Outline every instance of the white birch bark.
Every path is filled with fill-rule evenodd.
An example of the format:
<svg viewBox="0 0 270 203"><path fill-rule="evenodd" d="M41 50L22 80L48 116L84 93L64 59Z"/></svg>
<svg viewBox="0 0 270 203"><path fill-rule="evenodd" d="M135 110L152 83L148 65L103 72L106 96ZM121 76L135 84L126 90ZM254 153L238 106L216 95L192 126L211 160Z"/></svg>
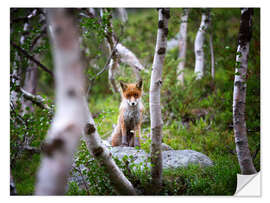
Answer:
<svg viewBox="0 0 270 203"><path fill-rule="evenodd" d="M124 8L117 8L117 10L119 14L120 18L123 23L126 23L128 19L128 15L126 9Z"/></svg>
<svg viewBox="0 0 270 203"><path fill-rule="evenodd" d="M18 68L15 67L16 66L14 62L14 64L14 68L12 72L11 77L12 83L14 83L18 88L20 85L20 77L18 73ZM10 100L13 104L15 108L17 105L18 97L18 93L16 91L12 90L10 94ZM18 59L17 52L15 57Z"/></svg>
<svg viewBox="0 0 270 203"><path fill-rule="evenodd" d="M13 67L14 68L11 75L12 77L12 83L16 83L14 84L18 87L20 87L22 82L21 79L21 68L19 67L17 67L16 62L14 62ZM18 93L15 91L11 91L10 99L14 106L17 106L17 102L19 98L18 97ZM22 45L24 43L25 37L23 34L20 38L20 44ZM27 31L29 26L28 23L25 23L24 26L23 31ZM20 59L20 58L17 52L15 54L15 60L19 61ZM28 15L31 16L31 15L32 14Z"/></svg>
<svg viewBox="0 0 270 203"><path fill-rule="evenodd" d="M167 45L168 25L168 20L170 16L170 9L159 9L159 18L156 45L154 58L151 76L150 93L150 108L151 130L151 165L152 165L151 169L152 183L155 187L153 192L157 194L161 187L162 181L162 152L161 148L162 138L162 128L163 124L161 112L160 96L160 92L162 81L162 70L165 58L166 49Z"/></svg>
<svg viewBox="0 0 270 203"><path fill-rule="evenodd" d="M30 63L29 68L28 66L25 74L24 87L24 88L26 91L33 95L37 94L36 93L37 84L38 80L38 72L37 65L33 63ZM29 109L31 113L34 109L30 100L24 100L23 98L22 105L23 113L24 115L27 111L27 106Z"/></svg>
<svg viewBox="0 0 270 203"><path fill-rule="evenodd" d="M214 80L215 77L215 62L214 53L213 42L213 38L212 33L210 33L209 38L210 51L211 55L211 75Z"/></svg>
<svg viewBox="0 0 270 203"><path fill-rule="evenodd" d="M124 195L133 195L137 194L133 186L130 182L124 175L122 171L117 166L112 158L112 155L105 145L103 143L97 131L97 129L87 104L86 99L85 100L85 108L87 109L88 117L88 121L85 128L84 135L84 140L86 141L87 147L89 151L98 161L98 162L104 166L106 170L110 177L115 189L119 194Z"/></svg>
<svg viewBox="0 0 270 203"><path fill-rule="evenodd" d="M179 34L180 32L179 43L179 54L178 59L179 57L180 61L177 68L177 76L178 82L179 80L181 84L184 84L184 74L183 70L184 70L186 54L187 38L187 34L188 18L189 10L190 9L186 8L184 10L183 8L183 13L181 19L180 29Z"/></svg>
<svg viewBox="0 0 270 203"><path fill-rule="evenodd" d="M116 85L115 79L117 68L118 70L119 64L119 58L122 63L129 65L132 69L136 77L137 82L141 79L140 71L144 69L143 65L141 64L135 54L123 45L121 43L117 42L113 29L112 23L110 21L107 26L109 27L106 31L107 37L106 35L107 40L107 44L109 48L111 55L115 47L116 52L113 56L110 62L109 67L109 80L111 85L114 92L120 92L118 87Z"/></svg>
<svg viewBox="0 0 270 203"><path fill-rule="evenodd" d="M53 114L53 109L47 105L45 99L44 99L39 95L34 95L28 92L22 88L20 88L21 93L25 100L30 101L35 104L39 106L44 109L48 110L50 114Z"/></svg>
<svg viewBox="0 0 270 203"><path fill-rule="evenodd" d="M87 118L86 111L84 105L84 81L83 70L80 55L79 33L74 20L69 11L62 9L48 9L48 22L51 32L51 39L53 47L54 64L55 68L54 71L56 86L56 112L51 126L48 132L46 140L42 147L43 155L38 173L35 191L35 195L61 195L65 192L67 180L72 164L72 158L75 151L82 131L85 125Z"/></svg>
<svg viewBox="0 0 270 203"><path fill-rule="evenodd" d="M252 19L253 9L248 9L244 8L246 9L241 9L241 16L239 36L238 43L236 61L236 65L234 85L233 102L233 115L234 133L236 146L236 150L239 163L242 174L253 174L257 172L254 166L248 145L247 131L245 117L246 90L247 87L246 82L248 63L249 46L251 37L252 29Z"/></svg>
<svg viewBox="0 0 270 203"><path fill-rule="evenodd" d="M208 14L204 12L202 14L201 23L198 31L196 37L194 45L195 59L195 69L194 71L196 75L196 79L201 79L204 75L204 52L203 47L205 39L205 34L209 24Z"/></svg>
<svg viewBox="0 0 270 203"><path fill-rule="evenodd" d="M215 76L215 59L214 54L213 39L213 32L214 32L212 24L212 17L210 11L209 12L209 45L210 49L211 61L211 75L214 80Z"/></svg>
<svg viewBox="0 0 270 203"><path fill-rule="evenodd" d="M95 10L94 8L89 8L89 13L93 16L95 16L96 15Z"/></svg>
<svg viewBox="0 0 270 203"><path fill-rule="evenodd" d="M109 81L111 85L114 92L119 92L119 90L116 83L115 79L117 71L119 67L119 61L118 56L114 56L116 57L113 57L110 61L109 65L108 74Z"/></svg>
<svg viewBox="0 0 270 203"><path fill-rule="evenodd" d="M141 78L140 71L144 70L144 67L140 62L134 53L127 48L123 45L120 43L118 43L116 47L117 51L119 54L120 59L122 63L129 65L131 67L132 67L134 73L136 77L136 79L138 82Z"/></svg>

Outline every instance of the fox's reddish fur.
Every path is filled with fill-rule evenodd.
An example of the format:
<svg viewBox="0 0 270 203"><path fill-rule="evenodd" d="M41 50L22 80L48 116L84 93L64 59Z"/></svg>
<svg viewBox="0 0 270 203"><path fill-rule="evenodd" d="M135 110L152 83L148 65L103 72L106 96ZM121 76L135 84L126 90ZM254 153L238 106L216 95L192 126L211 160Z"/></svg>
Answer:
<svg viewBox="0 0 270 203"><path fill-rule="evenodd" d="M142 80L136 83L127 84L120 82L122 91L122 101L120 107L120 113L118 119L118 123L112 135L112 146L128 146L132 147L136 146L140 146L140 136L142 117L144 107L141 101L142 93Z"/></svg>

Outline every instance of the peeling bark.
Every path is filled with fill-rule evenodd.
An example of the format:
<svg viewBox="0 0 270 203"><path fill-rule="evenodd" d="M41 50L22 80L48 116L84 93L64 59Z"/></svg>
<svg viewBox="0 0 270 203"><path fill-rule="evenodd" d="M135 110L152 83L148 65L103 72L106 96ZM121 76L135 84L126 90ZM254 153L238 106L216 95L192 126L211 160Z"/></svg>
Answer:
<svg viewBox="0 0 270 203"><path fill-rule="evenodd" d="M205 35L207 28L208 30L209 22L209 11L207 12L203 12L202 14L201 23L198 31L196 37L194 45L195 59L195 69L194 71L197 76L196 75L196 79L201 79L204 75L204 52L203 47L205 39Z"/></svg>
<svg viewBox="0 0 270 203"><path fill-rule="evenodd" d="M56 84L56 112L51 126L48 132L45 143L41 147L43 155L38 173L35 191L35 195L61 195L65 193L68 175L71 168L72 167L73 155L77 147L81 133L85 125L87 118L86 111L84 107L84 82L83 69L80 56L79 31L75 23L75 19L73 18L71 9L48 9L48 22L51 33L51 39L52 43L55 69L54 72Z"/></svg>
<svg viewBox="0 0 270 203"><path fill-rule="evenodd" d="M152 183L154 187L153 189L155 194L158 194L161 188L162 180L162 152L161 148L162 138L162 126L163 124L161 112L160 95L160 90L162 82L162 70L164 62L167 44L168 24L168 20L170 16L170 9L159 9L159 26L157 34L156 46L151 76L150 93L150 107L151 129L151 165L152 165L151 169Z"/></svg>
<svg viewBox="0 0 270 203"><path fill-rule="evenodd" d="M236 65L234 85L233 104L233 120L235 141L236 147L236 151L241 171L242 174L253 174L257 172L254 166L248 145L247 131L245 117L246 90L247 86L246 82L248 63L248 58L249 48L252 30L252 19L253 9L249 9L245 8L246 9L241 9L241 15L239 36L238 43L236 61Z"/></svg>
<svg viewBox="0 0 270 203"><path fill-rule="evenodd" d="M178 59L179 57L180 61L177 68L177 78L181 83L182 85L184 82L184 75L183 70L184 70L186 54L186 50L187 42L186 43L187 38L187 34L188 18L189 10L190 9L186 8L184 10L183 8L183 13L181 19L180 29L179 34L180 32L179 41L179 54Z"/></svg>

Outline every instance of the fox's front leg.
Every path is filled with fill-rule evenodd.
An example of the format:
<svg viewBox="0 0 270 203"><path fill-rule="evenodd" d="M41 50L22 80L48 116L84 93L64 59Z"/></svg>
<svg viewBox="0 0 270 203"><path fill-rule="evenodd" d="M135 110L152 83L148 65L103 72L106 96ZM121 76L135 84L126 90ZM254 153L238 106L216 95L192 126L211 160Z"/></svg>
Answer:
<svg viewBox="0 0 270 203"><path fill-rule="evenodd" d="M134 147L140 147L140 139L141 127L139 124L134 133Z"/></svg>
<svg viewBox="0 0 270 203"><path fill-rule="evenodd" d="M122 137L122 146L128 146L127 134L127 130L124 124L123 123L121 127Z"/></svg>

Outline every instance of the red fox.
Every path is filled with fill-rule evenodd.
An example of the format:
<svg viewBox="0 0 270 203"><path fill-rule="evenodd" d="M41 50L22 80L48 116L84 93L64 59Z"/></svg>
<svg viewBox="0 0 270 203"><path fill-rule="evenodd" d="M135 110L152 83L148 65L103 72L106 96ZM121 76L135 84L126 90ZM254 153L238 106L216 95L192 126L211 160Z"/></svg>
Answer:
<svg viewBox="0 0 270 203"><path fill-rule="evenodd" d="M119 146L140 147L140 133L141 129L142 117L144 107L141 100L142 94L142 80L138 81L140 82L135 83L127 84L120 82L122 92L121 93L122 97L122 101L119 108L120 112L118 119L118 123L112 135L112 146Z"/></svg>

